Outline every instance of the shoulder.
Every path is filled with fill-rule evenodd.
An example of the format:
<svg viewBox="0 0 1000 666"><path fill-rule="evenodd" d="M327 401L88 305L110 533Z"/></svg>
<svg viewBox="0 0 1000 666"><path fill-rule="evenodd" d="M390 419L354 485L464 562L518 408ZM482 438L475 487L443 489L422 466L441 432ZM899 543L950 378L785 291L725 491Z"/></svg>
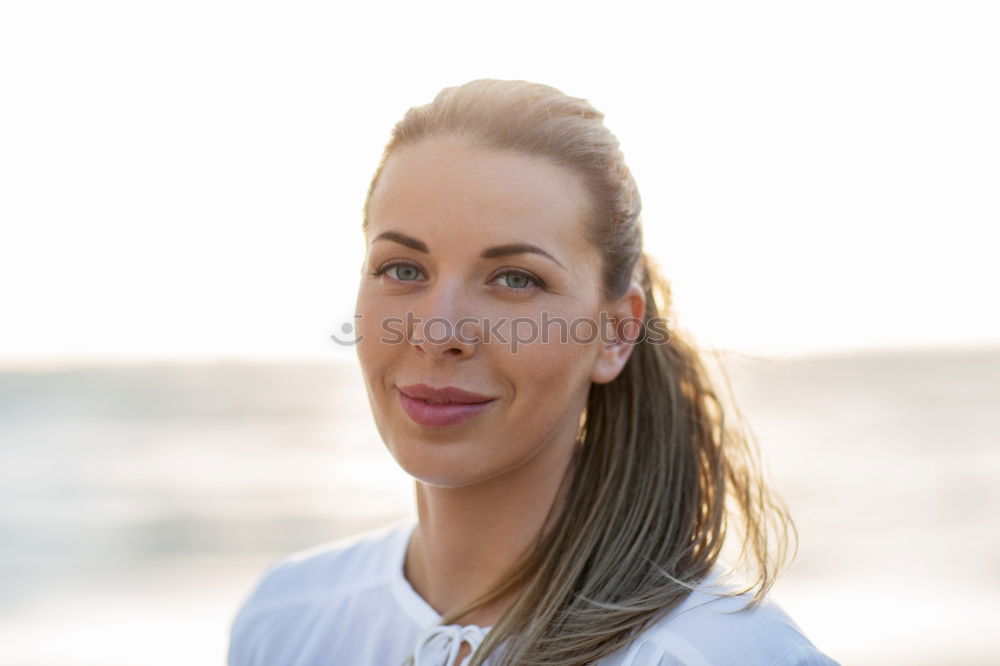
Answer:
<svg viewBox="0 0 1000 666"><path fill-rule="evenodd" d="M387 582L391 576L396 547L409 533L413 523L403 521L325 543L285 555L269 564L255 582L240 608L232 624L236 625L266 610L319 601L326 601L336 596Z"/></svg>
<svg viewBox="0 0 1000 666"><path fill-rule="evenodd" d="M272 562L258 577L230 623L227 662L230 666L256 666L291 663L321 663L317 660L328 648L330 622L342 626L343 621L356 615L360 604L375 604L374 613L384 596L379 594L380 586L389 587L393 573L395 559L412 527L405 523L397 523L348 537L331 541L286 555Z"/></svg>
<svg viewBox="0 0 1000 666"><path fill-rule="evenodd" d="M676 608L650 627L635 641L620 666L706 666L718 664L741 664L758 666L836 666L836 662L816 648L799 627L774 600L766 598L757 606L749 608L750 594L735 595L731 588L718 582L715 576L697 588Z"/></svg>

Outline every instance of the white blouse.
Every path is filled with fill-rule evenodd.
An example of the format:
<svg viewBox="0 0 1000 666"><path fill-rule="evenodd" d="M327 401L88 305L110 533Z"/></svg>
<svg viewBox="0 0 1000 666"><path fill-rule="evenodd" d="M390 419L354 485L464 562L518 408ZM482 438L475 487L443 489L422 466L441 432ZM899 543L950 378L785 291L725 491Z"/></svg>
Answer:
<svg viewBox="0 0 1000 666"><path fill-rule="evenodd" d="M231 625L227 666L401 666L412 653L415 666L466 666L491 627L449 625L438 626L441 616L414 590L402 572L406 549L417 522L408 520L288 555L269 565L239 609ZM628 645L600 661L597 666L699 666L731 664L779 666L837 666L836 662L817 650L797 626L778 606L769 600L755 610L726 615L744 605L748 597L718 597L710 593L718 574L714 573L679 605ZM464 641L473 649L459 665L456 657Z"/></svg>

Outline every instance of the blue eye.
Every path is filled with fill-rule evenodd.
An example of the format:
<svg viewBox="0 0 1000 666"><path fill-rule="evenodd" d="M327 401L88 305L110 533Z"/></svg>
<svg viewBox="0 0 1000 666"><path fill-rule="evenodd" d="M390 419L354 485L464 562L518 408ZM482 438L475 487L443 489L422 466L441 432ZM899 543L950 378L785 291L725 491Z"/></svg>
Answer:
<svg viewBox="0 0 1000 666"><path fill-rule="evenodd" d="M382 266L372 273L373 276L379 276L395 268L397 270L395 275L389 274L393 279L402 282L411 281L415 281L420 273L420 270L415 266L411 264L402 262L394 262Z"/></svg>
<svg viewBox="0 0 1000 666"><path fill-rule="evenodd" d="M533 286L538 287L544 286L540 280L529 274L521 271L508 270L498 276L498 278L506 278L506 287L515 290L524 290Z"/></svg>

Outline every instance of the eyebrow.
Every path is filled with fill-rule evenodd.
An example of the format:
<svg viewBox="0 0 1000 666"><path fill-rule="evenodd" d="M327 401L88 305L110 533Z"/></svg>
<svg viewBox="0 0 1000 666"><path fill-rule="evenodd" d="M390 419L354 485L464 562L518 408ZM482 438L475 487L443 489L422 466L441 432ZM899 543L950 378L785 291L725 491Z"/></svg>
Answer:
<svg viewBox="0 0 1000 666"><path fill-rule="evenodd" d="M518 254L529 253L539 254L551 260L561 267L565 268L552 254L534 245L527 243L511 243L484 249L479 256L484 259L489 259ZM395 242L420 252L429 253L429 248L424 242L405 234L395 231L385 231L374 238L373 243L380 240L387 240Z"/></svg>

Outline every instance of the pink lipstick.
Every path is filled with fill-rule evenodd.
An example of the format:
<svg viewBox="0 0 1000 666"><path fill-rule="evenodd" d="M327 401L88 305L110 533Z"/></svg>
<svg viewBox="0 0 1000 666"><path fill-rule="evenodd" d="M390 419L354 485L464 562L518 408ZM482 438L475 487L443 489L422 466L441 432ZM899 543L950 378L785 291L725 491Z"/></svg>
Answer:
<svg viewBox="0 0 1000 666"><path fill-rule="evenodd" d="M423 384L396 387L399 391L401 404L404 410L417 424L427 427L443 427L455 425L473 417L484 411L494 402L495 398L453 387L434 388Z"/></svg>

